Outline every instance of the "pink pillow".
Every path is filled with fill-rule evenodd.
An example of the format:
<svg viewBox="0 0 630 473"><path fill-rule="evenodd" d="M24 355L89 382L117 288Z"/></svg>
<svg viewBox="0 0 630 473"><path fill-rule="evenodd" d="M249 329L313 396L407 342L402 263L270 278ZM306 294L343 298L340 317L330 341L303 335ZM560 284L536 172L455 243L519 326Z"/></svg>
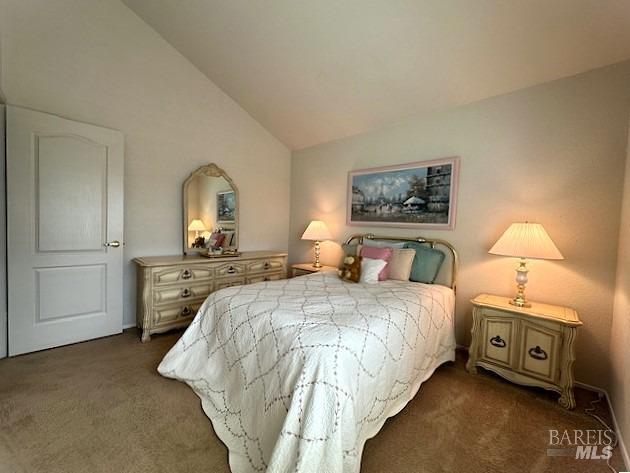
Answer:
<svg viewBox="0 0 630 473"><path fill-rule="evenodd" d="M363 246L361 250L361 256L368 258L385 260L388 264L392 256L393 252L391 248L380 248ZM380 271L379 276L379 281L383 281L388 279L389 275L389 268L387 263L386 266Z"/></svg>

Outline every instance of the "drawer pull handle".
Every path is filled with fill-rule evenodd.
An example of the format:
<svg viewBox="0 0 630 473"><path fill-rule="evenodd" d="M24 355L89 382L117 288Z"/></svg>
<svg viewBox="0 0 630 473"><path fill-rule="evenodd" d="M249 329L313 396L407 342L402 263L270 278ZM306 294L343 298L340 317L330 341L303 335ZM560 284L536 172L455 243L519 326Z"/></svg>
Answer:
<svg viewBox="0 0 630 473"><path fill-rule="evenodd" d="M265 270L269 269L271 265L270 264L267 260L264 264L264 268Z"/></svg>
<svg viewBox="0 0 630 473"><path fill-rule="evenodd" d="M506 342L498 335L495 335L497 336L491 338L490 341L491 344L496 347L503 348L506 346Z"/></svg>
<svg viewBox="0 0 630 473"><path fill-rule="evenodd" d="M186 288L182 290L181 295L182 298L186 298L191 296L191 291L187 288Z"/></svg>
<svg viewBox="0 0 630 473"><path fill-rule="evenodd" d="M183 317L188 316L192 314L192 310L187 306L186 306L182 309L181 314Z"/></svg>
<svg viewBox="0 0 630 473"><path fill-rule="evenodd" d="M236 273L236 270L233 266L229 266L227 270L228 275L229 274L233 274Z"/></svg>
<svg viewBox="0 0 630 473"><path fill-rule="evenodd" d="M271 280L267 277L264 277L264 281L269 281Z"/></svg>
<svg viewBox="0 0 630 473"><path fill-rule="evenodd" d="M182 279L190 279L192 276L192 274L190 270L187 269L182 272Z"/></svg>
<svg viewBox="0 0 630 473"><path fill-rule="evenodd" d="M535 346L537 347L530 348L528 351L529 356L534 359L539 360L546 360L548 357L548 353L539 346Z"/></svg>

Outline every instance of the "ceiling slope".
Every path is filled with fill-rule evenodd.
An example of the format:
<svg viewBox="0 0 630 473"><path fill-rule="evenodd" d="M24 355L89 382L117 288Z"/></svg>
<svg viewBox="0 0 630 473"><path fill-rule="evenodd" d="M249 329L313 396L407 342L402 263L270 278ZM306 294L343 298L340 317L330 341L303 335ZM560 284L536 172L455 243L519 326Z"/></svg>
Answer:
<svg viewBox="0 0 630 473"><path fill-rule="evenodd" d="M461 105L574 74L630 58L630 0L358 0L277 0L267 1L235 0L122 0L133 10L272 133L293 150L374 129L416 114Z"/></svg>

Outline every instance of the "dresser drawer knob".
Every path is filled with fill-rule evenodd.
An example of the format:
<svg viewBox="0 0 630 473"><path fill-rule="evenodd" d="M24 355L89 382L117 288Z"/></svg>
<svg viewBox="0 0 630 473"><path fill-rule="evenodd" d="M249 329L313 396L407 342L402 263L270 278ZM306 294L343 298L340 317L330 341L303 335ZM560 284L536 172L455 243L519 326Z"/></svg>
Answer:
<svg viewBox="0 0 630 473"><path fill-rule="evenodd" d="M182 298L186 298L191 296L191 291L187 288L186 288L182 290L181 295Z"/></svg>
<svg viewBox="0 0 630 473"><path fill-rule="evenodd" d="M183 271L181 276L183 280L184 279L190 279L192 276L192 274L190 270L187 269Z"/></svg>
<svg viewBox="0 0 630 473"><path fill-rule="evenodd" d="M233 266L229 266L227 270L227 273L232 274L233 274L237 271L236 270Z"/></svg>
<svg viewBox="0 0 630 473"><path fill-rule="evenodd" d="M187 306L186 306L182 309L181 314L181 315L185 317L190 315L192 314L192 310Z"/></svg>
<svg viewBox="0 0 630 473"><path fill-rule="evenodd" d="M265 270L269 269L271 265L270 264L267 260L264 264L264 268Z"/></svg>
<svg viewBox="0 0 630 473"><path fill-rule="evenodd" d="M490 341L491 344L496 347L502 348L506 346L506 342L498 335L495 335L497 336L491 338Z"/></svg>
<svg viewBox="0 0 630 473"><path fill-rule="evenodd" d="M548 357L548 353L539 346L535 346L537 347L530 348L528 351L529 356L534 359L539 360L546 360Z"/></svg>

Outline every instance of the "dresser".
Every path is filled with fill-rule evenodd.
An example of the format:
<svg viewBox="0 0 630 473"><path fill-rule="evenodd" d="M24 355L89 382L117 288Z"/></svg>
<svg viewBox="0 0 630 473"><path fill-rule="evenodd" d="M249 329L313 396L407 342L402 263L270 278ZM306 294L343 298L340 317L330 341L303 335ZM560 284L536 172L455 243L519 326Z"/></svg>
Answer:
<svg viewBox="0 0 630 473"><path fill-rule="evenodd" d="M142 257L133 260L137 268L137 325L142 331L142 342L148 342L152 334L164 332L175 328L184 327L190 323L209 294L222 288L286 278L287 253L260 251L257 252L243 252L239 257L209 258L197 255L177 256Z"/></svg>
<svg viewBox="0 0 630 473"><path fill-rule="evenodd" d="M569 410L575 407L573 384L574 343L578 327L582 325L576 311L570 308L533 302L529 308L517 307L509 303L510 298L486 294L481 294L472 300L473 308L473 317L472 338L467 366L469 372L476 373L478 366L492 371L513 382L525 385L542 387L560 393L559 404Z"/></svg>

